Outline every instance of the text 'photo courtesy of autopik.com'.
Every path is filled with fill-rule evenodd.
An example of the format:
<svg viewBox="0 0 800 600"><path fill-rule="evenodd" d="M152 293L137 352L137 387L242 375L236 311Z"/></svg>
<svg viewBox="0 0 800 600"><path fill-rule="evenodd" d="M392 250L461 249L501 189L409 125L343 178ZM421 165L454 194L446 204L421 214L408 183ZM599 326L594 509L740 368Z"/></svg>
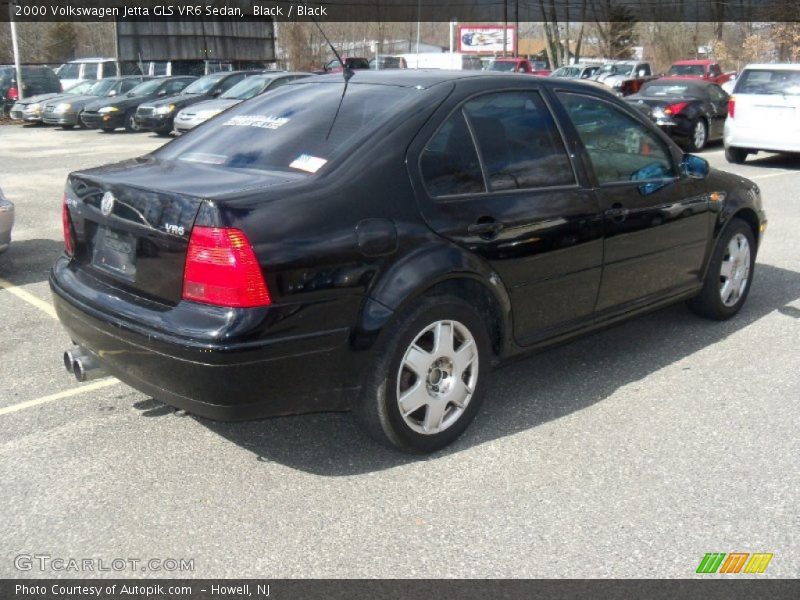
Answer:
<svg viewBox="0 0 800 600"><path fill-rule="evenodd" d="M800 598L800 202L800 7L795 0L0 0L0 600L230 600L572 598L715 599Z"/></svg>

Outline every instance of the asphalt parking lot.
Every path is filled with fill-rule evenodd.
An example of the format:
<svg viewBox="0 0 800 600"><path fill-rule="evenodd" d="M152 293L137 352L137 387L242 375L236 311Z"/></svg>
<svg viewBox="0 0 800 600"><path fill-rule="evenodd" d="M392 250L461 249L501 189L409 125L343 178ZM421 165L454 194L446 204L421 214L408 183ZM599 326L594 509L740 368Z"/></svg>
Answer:
<svg viewBox="0 0 800 600"><path fill-rule="evenodd" d="M70 341L53 316L47 280L49 267L62 249L60 211L66 173L151 151L165 141L155 136L0 125L0 186L16 206L17 221L10 250L0 260L0 577L81 576L74 572L15 568L15 556L26 555L105 560L191 559L195 569L177 573L125 570L100 575L226 577L691 577L706 552L769 552L775 555L762 577L796 577L800 572L800 351L800 159L761 154L740 167L728 165L718 144L701 153L712 165L751 177L761 186L769 221L748 303L736 318L723 324L701 320L678 305L499 369L481 414L461 439L443 452L420 459L381 449L363 437L348 414L325 414L232 424L184 416L110 378L79 385L64 369L60 357Z"/></svg>

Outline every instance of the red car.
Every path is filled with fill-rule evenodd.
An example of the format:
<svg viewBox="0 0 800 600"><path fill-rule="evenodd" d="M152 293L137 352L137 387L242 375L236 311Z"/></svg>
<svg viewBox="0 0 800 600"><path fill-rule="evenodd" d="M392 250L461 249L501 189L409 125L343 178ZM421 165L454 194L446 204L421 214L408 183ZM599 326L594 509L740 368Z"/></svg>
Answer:
<svg viewBox="0 0 800 600"><path fill-rule="evenodd" d="M532 62L526 58L514 57L500 57L493 60L488 70L502 72L519 73L544 76L548 75L552 72L546 68L546 63L542 62Z"/></svg>
<svg viewBox="0 0 800 600"><path fill-rule="evenodd" d="M682 60L674 62L667 73L666 77L679 77L700 79L719 84L725 83L735 76L735 72L731 72L723 73L721 68L717 61L710 59L700 59L696 60Z"/></svg>

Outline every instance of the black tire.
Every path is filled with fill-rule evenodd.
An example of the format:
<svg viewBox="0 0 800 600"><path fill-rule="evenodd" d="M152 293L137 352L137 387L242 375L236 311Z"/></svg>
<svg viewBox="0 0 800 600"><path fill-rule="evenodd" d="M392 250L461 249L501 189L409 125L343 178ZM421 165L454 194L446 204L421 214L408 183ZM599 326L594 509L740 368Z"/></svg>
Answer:
<svg viewBox="0 0 800 600"><path fill-rule="evenodd" d="M728 320L740 311L746 300L753 282L756 253L756 248L754 234L749 224L739 218L733 218L723 231L712 254L701 293L687 302L690 309L698 315L715 320ZM743 235L749 245L749 261L747 279L744 289L734 304L729 306L724 303L721 296L721 285L723 278L721 271L723 262L728 255L728 247L732 239L738 235Z"/></svg>
<svg viewBox="0 0 800 600"><path fill-rule="evenodd" d="M125 122L125 131L131 133L140 131L139 127L135 121L135 114L136 113L132 112L126 115Z"/></svg>
<svg viewBox="0 0 800 600"><path fill-rule="evenodd" d="M463 433L478 412L488 387L491 370L492 345L482 318L470 304L456 297L447 295L429 295L418 300L396 317L379 339L373 366L369 371L355 414L364 428L373 438L390 447L411 453L430 453L447 446ZM401 414L398 399L398 380L402 363L412 344L426 328L437 321L454 321L465 328L474 340L477 351L476 382L471 396L462 411L451 424L437 433L425 434L414 430ZM444 414L457 415L458 407L448 404ZM419 408L426 416L429 407ZM451 377L450 382L458 381Z"/></svg>
<svg viewBox="0 0 800 600"><path fill-rule="evenodd" d="M702 150L708 144L709 134L708 123L701 117L694 121L692 125L692 130L693 134L686 143L686 147L689 152L696 152ZM694 132L699 125L703 128L703 132L702 139L695 141Z"/></svg>
<svg viewBox="0 0 800 600"><path fill-rule="evenodd" d="M744 164L749 153L746 149L734 147L725 147L725 157L728 162L734 164Z"/></svg>

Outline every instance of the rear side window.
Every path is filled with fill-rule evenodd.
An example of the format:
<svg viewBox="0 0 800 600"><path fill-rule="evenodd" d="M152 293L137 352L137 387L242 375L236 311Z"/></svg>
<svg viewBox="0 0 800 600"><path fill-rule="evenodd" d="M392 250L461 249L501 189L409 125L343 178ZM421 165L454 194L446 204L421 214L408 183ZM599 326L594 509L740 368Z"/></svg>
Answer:
<svg viewBox="0 0 800 600"><path fill-rule="evenodd" d="M110 61L102 63L102 78L110 78L117 77L117 71L115 63Z"/></svg>
<svg viewBox="0 0 800 600"><path fill-rule="evenodd" d="M736 83L734 93L769 95L800 95L800 70L776 69L745 69Z"/></svg>
<svg viewBox="0 0 800 600"><path fill-rule="evenodd" d="M83 69L83 79L98 79L98 71L99 63L85 63L82 65Z"/></svg>
<svg viewBox="0 0 800 600"><path fill-rule="evenodd" d="M58 69L57 73L60 78L69 79L80 79L80 64L74 63L66 63Z"/></svg>
<svg viewBox="0 0 800 600"><path fill-rule="evenodd" d="M575 184L575 177L565 147L549 110L538 92L503 92L481 96L464 104L464 111L470 124L482 158L490 191L495 191L544 187Z"/></svg>
<svg viewBox="0 0 800 600"><path fill-rule="evenodd" d="M437 197L464 194L484 193L485 189L479 159L462 111L457 111L443 124L427 145L421 156L421 169L426 188L432 197Z"/></svg>

